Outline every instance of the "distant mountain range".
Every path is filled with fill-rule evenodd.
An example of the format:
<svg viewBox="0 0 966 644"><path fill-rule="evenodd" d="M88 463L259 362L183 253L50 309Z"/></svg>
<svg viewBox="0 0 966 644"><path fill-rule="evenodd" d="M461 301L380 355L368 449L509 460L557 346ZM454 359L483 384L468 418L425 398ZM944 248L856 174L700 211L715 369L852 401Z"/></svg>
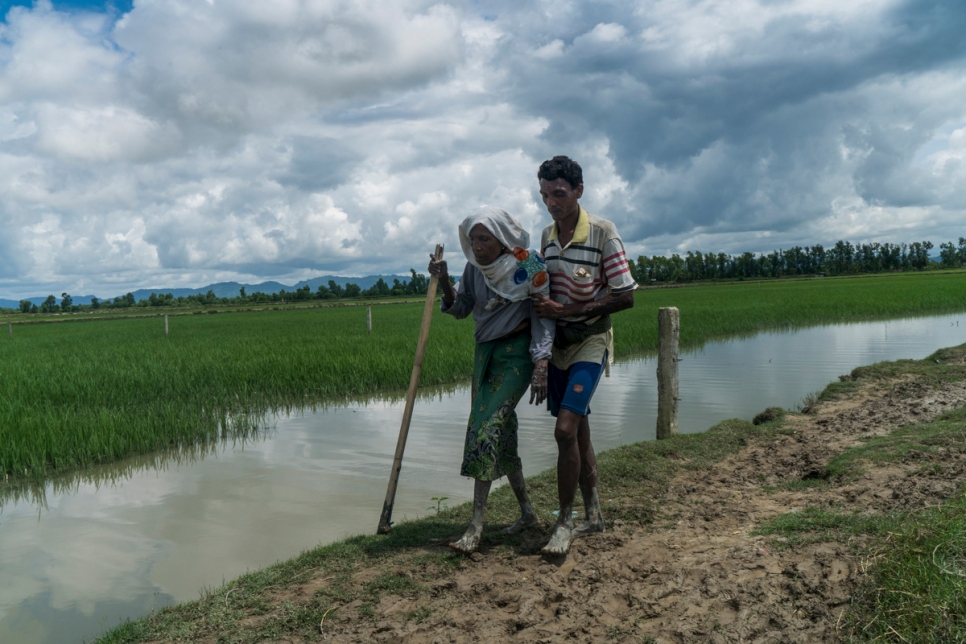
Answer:
<svg viewBox="0 0 966 644"><path fill-rule="evenodd" d="M210 290L218 297L234 297L240 295L240 289L244 287L247 295L259 292L270 294L283 290L291 292L308 285L314 293L321 284L327 286L330 279L343 287L348 283L356 284L363 290L370 288L381 278L391 287L395 279L407 284L411 279L411 275L373 275L362 277L346 277L326 275L289 285L273 281L256 284L243 284L236 282L227 282L212 284L198 288L171 288L139 289L131 292L137 301L148 299L151 293L162 294L171 293L175 298L206 293ZM80 295L70 294L75 305L90 304L93 295ZM19 308L19 301L0 299L0 308ZM46 300L48 295L24 298L39 306ZM122 296L127 293L120 293L107 297L95 296L104 301L111 301L116 297ZM58 302L62 299L55 292Z"/></svg>

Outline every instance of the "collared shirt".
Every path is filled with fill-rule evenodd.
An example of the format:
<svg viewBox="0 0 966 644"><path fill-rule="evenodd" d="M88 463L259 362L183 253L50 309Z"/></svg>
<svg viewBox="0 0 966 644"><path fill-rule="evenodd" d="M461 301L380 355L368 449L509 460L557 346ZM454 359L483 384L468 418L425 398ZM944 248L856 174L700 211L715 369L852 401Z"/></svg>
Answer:
<svg viewBox="0 0 966 644"><path fill-rule="evenodd" d="M550 276L550 299L565 304L597 301L612 293L621 293L634 290L637 286L627 261L622 241L613 223L590 214L580 207L574 236L566 246L561 246L558 239L558 226L555 222L545 228L542 234L541 246ZM606 356L613 360L613 331L609 330L605 333L589 337L581 343L562 349L554 346L552 360L558 368L565 369L575 362L588 361L600 363ZM594 322L599 316L578 315L561 318L562 322Z"/></svg>
<svg viewBox="0 0 966 644"><path fill-rule="evenodd" d="M566 246L561 246L558 240L558 224L554 222L543 230L541 245L550 277L551 299L565 304L574 303L584 303L599 300L611 293L622 293L636 288L636 283L631 274L621 239L613 223L590 214L580 207L577 224L573 238ZM581 316L561 318L567 322L581 322L595 319L591 316Z"/></svg>

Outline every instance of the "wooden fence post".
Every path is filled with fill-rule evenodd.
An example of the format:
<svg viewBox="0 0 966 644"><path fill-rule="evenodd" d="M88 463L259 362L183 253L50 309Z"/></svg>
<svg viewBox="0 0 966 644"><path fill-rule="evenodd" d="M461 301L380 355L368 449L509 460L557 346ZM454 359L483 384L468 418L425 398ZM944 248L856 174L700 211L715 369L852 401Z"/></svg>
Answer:
<svg viewBox="0 0 966 644"><path fill-rule="evenodd" d="M169 332L168 314L164 314L164 328L165 336L168 337L169 333Z"/></svg>
<svg viewBox="0 0 966 644"><path fill-rule="evenodd" d="M367 330L368 334L372 334L372 311L371 306L367 306Z"/></svg>
<svg viewBox="0 0 966 644"><path fill-rule="evenodd" d="M13 336L12 327L12 323L10 322L8 322L8 333L9 337L12 337Z"/></svg>
<svg viewBox="0 0 966 644"><path fill-rule="evenodd" d="M678 350L680 326L679 310L675 307L659 308L658 322L659 326L659 350L657 372L658 385L657 438L662 439L678 434Z"/></svg>

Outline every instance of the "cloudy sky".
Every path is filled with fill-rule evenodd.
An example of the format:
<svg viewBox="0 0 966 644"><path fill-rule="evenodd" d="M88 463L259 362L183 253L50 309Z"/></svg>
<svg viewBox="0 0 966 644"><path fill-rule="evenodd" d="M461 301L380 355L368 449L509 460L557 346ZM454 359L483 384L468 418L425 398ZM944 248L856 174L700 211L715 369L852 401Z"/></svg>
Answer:
<svg viewBox="0 0 966 644"><path fill-rule="evenodd" d="M500 205L519 217L535 237L548 219L537 194L536 167L549 156L567 153L585 167L585 207L616 222L631 256L689 251L766 252L800 243L953 241L966 233L966 4L960 0L464 0L194 0L6 1L0 5L0 299L65 292L111 297L139 287L195 287L218 281L295 281L325 273L355 276L423 270L434 243L444 242L455 265L463 265L455 233L458 222L482 203Z"/></svg>

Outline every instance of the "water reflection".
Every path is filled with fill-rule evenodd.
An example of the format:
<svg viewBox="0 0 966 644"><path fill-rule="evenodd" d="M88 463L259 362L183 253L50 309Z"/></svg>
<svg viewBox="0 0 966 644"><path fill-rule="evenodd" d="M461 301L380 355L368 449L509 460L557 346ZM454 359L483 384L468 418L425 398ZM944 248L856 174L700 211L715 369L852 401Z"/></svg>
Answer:
<svg viewBox="0 0 966 644"><path fill-rule="evenodd" d="M314 410L282 411L263 420L261 433L180 451L131 459L109 468L96 468L39 485L8 489L0 519L0 642L46 643L80 641L117 624L121 618L138 616L173 602L197 598L201 592L245 572L294 556L303 550L353 534L374 532L381 509L403 408L402 392L385 398L317 406ZM697 432L731 416L748 419L770 404L794 409L804 397L857 366L897 358L921 358L938 348L966 343L966 324L957 328L958 316L823 327L712 342L683 354L681 369L680 431ZM429 513L433 496L447 496L451 505L471 498L472 482L457 476L469 401L466 387L423 390L414 411L393 517L397 522ZM656 409L655 360L644 356L617 364L595 397L591 423L598 450L653 438ZM520 447L527 475L553 467L556 451L547 412L522 404Z"/></svg>
<svg viewBox="0 0 966 644"><path fill-rule="evenodd" d="M264 441L275 435L278 419L308 416L338 409L356 409L375 404L394 406L404 401L406 391L391 391L363 396L348 396L317 401L302 407L280 406L265 412L248 414L227 419L227 426L218 426L218 439L183 445L173 449L128 458L73 471L42 480L20 479L0 481L0 516L5 505L26 503L42 511L47 509L47 495L70 495L80 490L81 486L92 486L95 491L104 486L113 486L144 471L164 471L171 467L190 465L209 457ZM417 392L416 401L427 405L448 398L461 391L466 385L457 384L423 387Z"/></svg>
<svg viewBox="0 0 966 644"><path fill-rule="evenodd" d="M78 470L41 480L19 479L12 481L8 480L0 484L0 516L6 505L29 504L40 510L48 510L47 497L76 494L83 487L91 487L95 492L104 486L114 487L144 471L161 472L173 467L189 465L236 447L244 449L245 445L264 441L275 432L274 417L264 413L258 420L253 419L227 431L220 431L222 438L143 455L136 455L122 460Z"/></svg>

